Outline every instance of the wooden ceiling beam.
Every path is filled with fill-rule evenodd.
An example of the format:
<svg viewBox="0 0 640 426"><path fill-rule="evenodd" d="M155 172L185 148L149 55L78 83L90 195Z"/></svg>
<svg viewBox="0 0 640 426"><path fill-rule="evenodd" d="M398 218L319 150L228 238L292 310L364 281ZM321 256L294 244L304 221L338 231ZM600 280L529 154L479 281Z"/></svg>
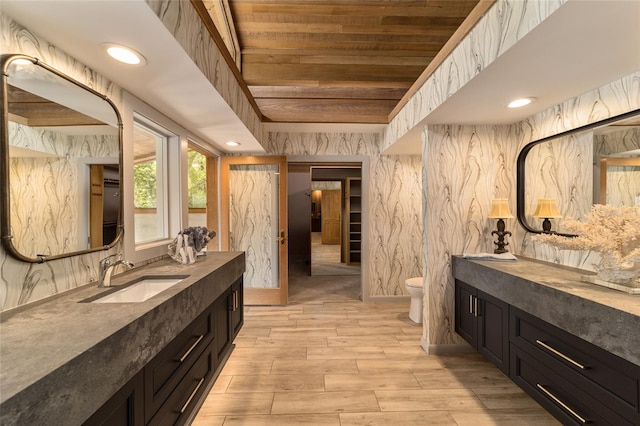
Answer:
<svg viewBox="0 0 640 426"><path fill-rule="evenodd" d="M245 48L252 49L307 49L311 52L318 50L334 49L335 54L344 50L360 50L380 53L380 51L391 50L395 48L401 48L405 53L401 56L408 56L406 52L422 52L424 56L431 55L435 56L439 51L442 43L433 43L407 42L400 45L396 43L390 43L382 41L348 41L338 42L334 40L319 40L289 39L273 40L255 38L244 41L242 55L246 54Z"/></svg>
<svg viewBox="0 0 640 426"><path fill-rule="evenodd" d="M449 37L453 31L457 28L460 23L448 25L438 24L439 25L417 24L406 24L402 23L392 24L384 23L385 19L381 18L377 24L355 22L343 24L333 22L327 23L290 23L268 22L263 21L259 22L244 22L237 25L239 34L266 33L330 33L353 34L386 34L409 35L433 35Z"/></svg>
<svg viewBox="0 0 640 426"><path fill-rule="evenodd" d="M234 0L231 5L234 15L245 14L249 13L259 15L271 14L278 15L327 16L415 16L444 17L448 18L455 17L465 18L469 10L478 2L474 0L463 0L447 1L439 3L410 1L389 3L354 1L350 4L334 2L315 2L308 0L267 2L261 1L240 1Z"/></svg>
<svg viewBox="0 0 640 426"><path fill-rule="evenodd" d="M407 88L369 87L319 87L289 86L248 86L255 99L276 98L325 99L374 99L397 100L401 99Z"/></svg>
<svg viewBox="0 0 640 426"><path fill-rule="evenodd" d="M440 47L449 39L449 35L413 34L384 34L370 33L366 34L344 33L333 33L329 32L325 33L285 32L256 32L244 33L241 31L239 36L242 41L244 48L248 48L267 45L271 42L274 47L280 45L284 42L293 41L300 43L326 43L337 44L336 47L341 44L360 43L373 43L383 45L388 45L397 44L401 47L415 44L419 46L431 47L433 48Z"/></svg>
<svg viewBox="0 0 640 426"><path fill-rule="evenodd" d="M270 54L255 54L245 55L243 59L245 64L332 64L355 65L412 65L426 67L433 57L399 56L392 56L384 54L380 56L331 55L292 55L287 53L287 50Z"/></svg>
<svg viewBox="0 0 640 426"><path fill-rule="evenodd" d="M260 55L289 55L312 56L360 57L369 57L382 55L396 57L419 57L423 58L432 57L436 54L431 52L415 50L406 50L401 48L395 49L388 49L383 51L355 49L349 49L345 48L338 50L331 48L318 48L311 50L303 48L295 48L283 49L269 47L271 48L251 48L242 50L243 56Z"/></svg>
<svg viewBox="0 0 640 426"><path fill-rule="evenodd" d="M330 99L255 99L265 117L272 121L301 122L379 123L386 123L388 114L395 105L397 100L352 100Z"/></svg>
<svg viewBox="0 0 640 426"><path fill-rule="evenodd" d="M402 67L381 65L372 65L365 67L356 67L349 65L298 64L265 64L261 65L245 64L243 68L243 73L246 83L251 86L264 85L288 85L276 83L291 80L310 80L329 81L338 79L342 81L399 81L413 83L423 70L422 66L406 66Z"/></svg>

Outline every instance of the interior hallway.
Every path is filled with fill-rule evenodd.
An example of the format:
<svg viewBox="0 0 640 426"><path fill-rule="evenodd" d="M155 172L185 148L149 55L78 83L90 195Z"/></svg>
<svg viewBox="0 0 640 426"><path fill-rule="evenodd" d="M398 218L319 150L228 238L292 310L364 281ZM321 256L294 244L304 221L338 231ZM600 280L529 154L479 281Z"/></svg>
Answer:
<svg viewBox="0 0 640 426"><path fill-rule="evenodd" d="M322 244L322 237L321 232L311 232L311 275L360 275L361 271L360 264L347 265L346 263L341 263L341 246L338 244L334 245L328 244Z"/></svg>
<svg viewBox="0 0 640 426"><path fill-rule="evenodd" d="M343 277L318 277L292 276L290 283L290 302L288 306L246 307L244 327L235 341L236 347L194 422L194 426L233 425L350 425L458 425L491 425L559 425L550 415L491 364L476 354L449 356L426 355L419 345L421 327L408 320L408 302L364 303L359 300L359 276Z"/></svg>

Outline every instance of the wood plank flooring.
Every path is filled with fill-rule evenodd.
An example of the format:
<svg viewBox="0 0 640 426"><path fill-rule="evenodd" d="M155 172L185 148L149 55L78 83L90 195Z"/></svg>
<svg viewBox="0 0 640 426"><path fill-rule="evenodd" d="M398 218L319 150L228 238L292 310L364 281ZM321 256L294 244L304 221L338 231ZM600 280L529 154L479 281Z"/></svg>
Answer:
<svg viewBox="0 0 640 426"><path fill-rule="evenodd" d="M290 284L290 302L289 306L245 307L245 324L235 342L236 348L193 422L193 426L236 425L338 425L342 426L385 425L423 425L478 426L490 425L537 426L560 424L496 368L477 354L438 356L428 355L418 346L423 329L408 319L408 302L364 303L358 300L359 281L349 277L297 277Z"/></svg>

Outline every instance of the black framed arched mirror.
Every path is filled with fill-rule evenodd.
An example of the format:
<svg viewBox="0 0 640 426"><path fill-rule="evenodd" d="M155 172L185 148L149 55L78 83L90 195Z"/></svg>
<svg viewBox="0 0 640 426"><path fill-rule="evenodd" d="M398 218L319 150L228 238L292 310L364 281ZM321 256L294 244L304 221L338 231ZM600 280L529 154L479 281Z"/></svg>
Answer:
<svg viewBox="0 0 640 426"><path fill-rule="evenodd" d="M521 151L517 160L517 218L522 227L530 233L552 232L564 236L574 235L562 232L560 221L554 216L580 218L596 203L618 205L635 205L640 203L640 168L637 164L640 159L640 108L617 116L529 143ZM557 212L541 212L537 207L544 205L545 200L554 200L557 206ZM550 231L543 228L544 219L552 219L546 222L552 226Z"/></svg>
<svg viewBox="0 0 640 426"><path fill-rule="evenodd" d="M1 234L3 246L11 256L26 262L42 262L112 248L121 237L123 231L121 218L122 134L122 121L116 106L105 96L33 57L6 54L1 56L2 80L0 166L2 206L1 217Z"/></svg>

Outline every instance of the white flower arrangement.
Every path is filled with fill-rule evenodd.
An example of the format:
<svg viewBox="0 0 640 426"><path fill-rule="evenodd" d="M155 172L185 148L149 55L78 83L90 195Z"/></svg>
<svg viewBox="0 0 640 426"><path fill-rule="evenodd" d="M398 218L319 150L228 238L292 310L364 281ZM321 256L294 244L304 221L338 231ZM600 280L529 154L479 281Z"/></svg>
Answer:
<svg viewBox="0 0 640 426"><path fill-rule="evenodd" d="M600 264L595 266L599 276L603 279L636 287L640 286L638 279L640 275L640 206L626 206L616 207L609 205L596 204L592 207L592 211L586 215L583 222L568 217L563 224L568 233L577 234L577 237L566 237L554 234L541 234L531 237L533 241L552 245L561 249L582 250L592 250L600 252L602 260Z"/></svg>

